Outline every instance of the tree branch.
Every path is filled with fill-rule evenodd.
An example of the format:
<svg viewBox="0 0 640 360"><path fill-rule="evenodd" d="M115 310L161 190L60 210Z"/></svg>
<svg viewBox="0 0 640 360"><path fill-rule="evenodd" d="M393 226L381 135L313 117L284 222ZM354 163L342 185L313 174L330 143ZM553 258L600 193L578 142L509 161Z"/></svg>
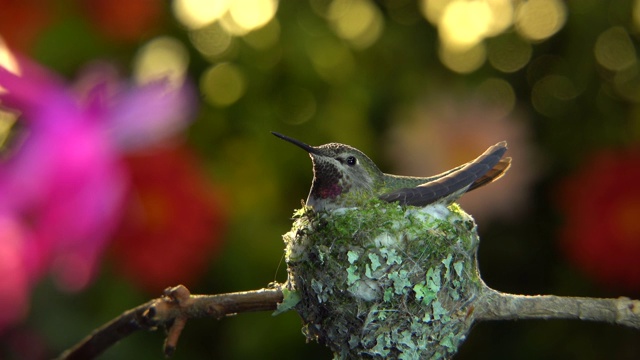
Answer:
<svg viewBox="0 0 640 360"><path fill-rule="evenodd" d="M474 319L479 320L505 320L528 319L571 319L603 322L640 329L640 301L622 297L613 299L574 297L564 297L549 295L528 296L503 293L490 288L486 286L477 302L475 302Z"/></svg>
<svg viewBox="0 0 640 360"><path fill-rule="evenodd" d="M73 347L59 356L59 360L88 359L94 358L120 340L139 330L153 331L160 327L167 327L168 331L164 347L165 355L170 356L175 349L181 332L189 318L213 317L217 319L238 313L247 312L276 310L277 306L283 299L283 294L279 285L269 289L214 295L192 295L186 287L179 285L172 288L168 288L163 296L127 311L103 326L97 329Z"/></svg>
<svg viewBox="0 0 640 360"><path fill-rule="evenodd" d="M180 334L188 319L195 318L212 317L217 319L238 313L258 311L274 311L283 300L282 285L276 284L273 288L216 295L192 295L187 288L181 285L166 290L164 295L128 311L96 330L72 348L64 352L58 359L70 360L77 359L93 359L120 340L139 330L152 331L164 326L168 331L164 346L164 352L168 357L175 350ZM571 319L603 322L640 329L640 300L632 300L627 298L607 299L576 297L562 297L551 295L533 296L509 294L494 290L484 285L474 303L473 321L531 319Z"/></svg>

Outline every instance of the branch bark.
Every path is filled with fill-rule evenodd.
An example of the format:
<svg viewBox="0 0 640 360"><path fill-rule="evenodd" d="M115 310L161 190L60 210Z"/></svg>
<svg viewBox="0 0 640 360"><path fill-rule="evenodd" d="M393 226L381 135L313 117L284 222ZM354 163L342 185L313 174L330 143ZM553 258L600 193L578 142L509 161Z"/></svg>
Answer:
<svg viewBox="0 0 640 360"><path fill-rule="evenodd" d="M570 319L602 322L640 329L640 301L630 299L625 297L604 299L603 298L565 297L550 295L544 295L532 296L503 293L490 288L486 286L477 302L475 302L474 319L481 321L492 320L541 319Z"/></svg>
<svg viewBox="0 0 640 360"><path fill-rule="evenodd" d="M165 355L170 356L174 351L181 332L189 318L213 317L217 319L238 313L247 312L276 310L278 304L282 302L283 296L280 286L252 291L213 295L192 295L186 287L181 285L167 289L162 297L150 301L126 312L93 332L73 347L61 354L58 360L93 359L120 340L139 330L153 331L160 327L166 327L168 331L164 346Z"/></svg>

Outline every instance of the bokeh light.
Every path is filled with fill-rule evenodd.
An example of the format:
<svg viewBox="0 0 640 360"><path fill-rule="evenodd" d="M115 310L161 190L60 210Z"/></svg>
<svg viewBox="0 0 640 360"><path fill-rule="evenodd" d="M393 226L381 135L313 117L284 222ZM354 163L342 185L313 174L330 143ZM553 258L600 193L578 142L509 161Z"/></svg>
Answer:
<svg viewBox="0 0 640 360"><path fill-rule="evenodd" d="M173 10L175 15L179 22L188 28L195 29L205 26L217 20L228 10L230 2L229 0L173 0Z"/></svg>
<svg viewBox="0 0 640 360"><path fill-rule="evenodd" d="M363 49L373 44L378 38L382 32L384 25L383 18L378 8L369 0L334 0L329 7L327 16L338 36L348 41L357 49Z"/></svg>
<svg viewBox="0 0 640 360"><path fill-rule="evenodd" d="M438 25L447 6L452 0L421 0L419 4L421 12L426 19L434 25Z"/></svg>
<svg viewBox="0 0 640 360"><path fill-rule="evenodd" d="M636 29L640 29L640 0L635 0L633 4L632 11L632 16L633 24Z"/></svg>
<svg viewBox="0 0 640 360"><path fill-rule="evenodd" d="M3 149L10 135L10 132L13 126L17 119L17 114L7 111L5 111L0 108L0 159L3 152Z"/></svg>
<svg viewBox="0 0 640 360"><path fill-rule="evenodd" d="M529 43L516 35L506 32L514 23L518 34L528 41L541 41L553 35L563 27L567 15L565 6L558 0L534 0L523 2L515 2L508 0L422 0L419 4L423 16L438 28L440 43L440 60L449 68L460 73L469 73L479 69L487 56L493 67L503 72L509 73L517 71L525 66L531 58L532 49ZM492 41L487 53L483 43L486 39L498 36L501 38Z"/></svg>
<svg viewBox="0 0 640 360"><path fill-rule="evenodd" d="M631 66L617 72L613 78L613 85L619 96L629 101L636 103L640 103L640 72L638 63L636 62ZM640 119L636 114L633 119Z"/></svg>
<svg viewBox="0 0 640 360"><path fill-rule="evenodd" d="M487 37L499 35L509 28L513 24L514 10L514 4L512 0L486 0L486 3L490 10L491 14L491 19L486 35Z"/></svg>
<svg viewBox="0 0 640 360"><path fill-rule="evenodd" d="M211 67L206 71L201 78L200 85L200 89L207 101L211 104L218 107L226 107L238 101L244 94L247 86L245 77L241 69L236 65L229 63L222 63Z"/></svg>
<svg viewBox="0 0 640 360"><path fill-rule="evenodd" d="M229 12L234 22L241 28L247 31L257 30L267 24L274 16L278 7L278 2L275 0L234 0L230 3Z"/></svg>
<svg viewBox="0 0 640 360"><path fill-rule="evenodd" d="M469 49L485 39L502 33L513 24L513 3L508 0L438 0L434 1L424 0L420 4L421 10L426 19L438 27L440 39L444 46L460 51Z"/></svg>
<svg viewBox="0 0 640 360"><path fill-rule="evenodd" d="M242 38L245 42L255 49L260 50L264 50L272 47L276 45L280 38L280 25L276 18L272 20L264 26L256 30L249 33Z"/></svg>
<svg viewBox="0 0 640 360"><path fill-rule="evenodd" d="M169 37L164 36L152 40L140 48L133 61L133 70L135 81L141 84L163 78L167 78L169 82L177 86L183 83L189 61L188 53L184 45L179 40Z"/></svg>
<svg viewBox="0 0 640 360"><path fill-rule="evenodd" d="M566 76L560 75L548 75L534 84L531 93L531 101L535 109L542 114L551 117L559 117L566 113L570 107L570 102L579 95L579 91L573 81Z"/></svg>
<svg viewBox="0 0 640 360"><path fill-rule="evenodd" d="M473 72L482 66L486 59L486 48L485 44L481 42L470 48L462 50L441 46L439 50L439 57L443 64L450 69L456 72L465 74Z"/></svg>
<svg viewBox="0 0 640 360"><path fill-rule="evenodd" d="M513 88L510 83L503 79L497 78L488 78L479 85L476 90L477 97L484 104L492 109L496 118L501 118L505 117L511 113L515 107L517 99Z"/></svg>
<svg viewBox="0 0 640 360"><path fill-rule="evenodd" d="M243 36L252 31L261 28L271 21L274 17L278 7L278 0L273 0L175 0L173 4L173 10L176 17L181 24L190 29L195 30L212 24L217 21L225 31L234 36Z"/></svg>
<svg viewBox="0 0 640 360"><path fill-rule="evenodd" d="M524 37L533 41L540 41L550 37L562 28L566 20L567 12L565 5L560 0L530 0L522 3L516 8L515 24L517 31Z"/></svg>
<svg viewBox="0 0 640 360"><path fill-rule="evenodd" d="M16 74L20 74L20 70L16 60L1 36L0 37L0 66ZM0 91L2 91L2 87L0 87Z"/></svg>
<svg viewBox="0 0 640 360"><path fill-rule="evenodd" d="M206 58L213 60L226 54L233 44L233 37L227 32L217 23L213 23L189 32L189 38L194 47Z"/></svg>
<svg viewBox="0 0 640 360"><path fill-rule="evenodd" d="M531 44L511 32L492 39L488 43L488 59L491 65L496 69L505 73L510 73L518 71L527 65L531 58L533 50Z"/></svg>
<svg viewBox="0 0 640 360"><path fill-rule="evenodd" d="M5 111L0 107L0 155L4 145L9 137L10 131L18 117L14 112ZM0 66L14 73L19 74L19 68L16 60L0 36ZM1 85L0 88L0 94L6 91Z"/></svg>
<svg viewBox="0 0 640 360"><path fill-rule="evenodd" d="M637 63L636 50L630 37L626 30L620 26L615 26L605 31L599 35L594 47L595 57L599 64L605 68L612 71L620 71Z"/></svg>
<svg viewBox="0 0 640 360"><path fill-rule="evenodd" d="M483 40L492 20L492 14L490 9L486 2L482 1L472 1L458 0L452 2L445 8L439 23L439 33L441 41L448 47L454 49L465 50L474 46L478 43Z"/></svg>

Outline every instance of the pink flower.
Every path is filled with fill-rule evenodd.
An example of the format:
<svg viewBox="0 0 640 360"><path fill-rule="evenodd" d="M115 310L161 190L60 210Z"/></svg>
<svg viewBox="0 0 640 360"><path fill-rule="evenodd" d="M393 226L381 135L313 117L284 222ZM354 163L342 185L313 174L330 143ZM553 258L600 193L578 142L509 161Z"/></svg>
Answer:
<svg viewBox="0 0 640 360"><path fill-rule="evenodd" d="M43 275L50 271L63 290L74 291L84 288L90 281L96 269L100 255L120 218L128 185L127 171L121 162L122 151L150 144L174 132L184 125L191 111L191 97L186 85L176 88L163 81L135 87L114 81L110 73L102 68L93 73L80 95L76 94L57 77L25 59L19 59L20 76L0 67L0 104L18 113L18 134L6 152L8 156L0 158L0 275L0 290L4 305L0 309L0 330L21 317L26 311L29 289Z"/></svg>

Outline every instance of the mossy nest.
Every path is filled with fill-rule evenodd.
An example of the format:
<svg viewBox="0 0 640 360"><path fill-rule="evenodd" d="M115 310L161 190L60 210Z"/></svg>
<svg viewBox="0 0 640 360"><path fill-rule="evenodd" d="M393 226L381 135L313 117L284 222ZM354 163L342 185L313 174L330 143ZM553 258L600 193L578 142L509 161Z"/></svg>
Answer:
<svg viewBox="0 0 640 360"><path fill-rule="evenodd" d="M477 271L476 254L479 240L474 220L456 205L435 205L419 208L374 200L360 207L328 212L314 212L311 208L305 207L295 212L293 229L284 236L289 276L285 291L285 302L297 302L294 308L303 319L305 336L329 347L338 359L364 358L443 359L452 357L466 337L472 321L473 301L480 289L481 281Z"/></svg>

